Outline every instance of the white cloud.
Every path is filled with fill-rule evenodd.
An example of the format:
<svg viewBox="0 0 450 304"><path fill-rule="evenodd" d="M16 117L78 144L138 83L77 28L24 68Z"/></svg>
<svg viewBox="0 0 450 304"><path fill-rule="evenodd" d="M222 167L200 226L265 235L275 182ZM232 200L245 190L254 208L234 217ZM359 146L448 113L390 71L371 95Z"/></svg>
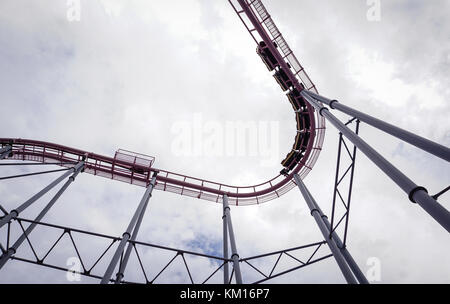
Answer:
<svg viewBox="0 0 450 304"><path fill-rule="evenodd" d="M100 0L100 2L102 5L105 11L108 15L116 17L120 16L121 12L122 12L124 4L123 1L117 0Z"/></svg>
<svg viewBox="0 0 450 304"><path fill-rule="evenodd" d="M170 151L172 141L171 126L200 112L211 121L224 125L226 121L280 121L280 160L292 145L295 122L288 101L256 55L253 42L227 2L195 1L132 1L126 4L116 1L83 1L81 22L67 23L65 1L48 0L44 3L10 0L0 4L0 62L0 86L2 109L0 128L3 136L41 139L112 156L118 147L156 156L155 166L181 173L227 183L261 181L279 171L278 161L269 167L259 167L260 159L229 157L176 157ZM266 1L267 6L294 51L322 93L436 141L450 143L448 115L448 19L445 13L448 1L420 2L418 11L410 8L407 1L383 2L381 22L370 23L365 19L367 8L364 1L300 1ZM349 249L365 272L367 257L380 257L383 282L449 282L448 234L417 206L410 203L402 192L360 153L356 173L349 234ZM296 188L281 198L260 206L231 208L240 256L244 257L321 240L321 236ZM44 221L120 236L125 229L144 189L82 173ZM195 241L209 239L208 250L222 240L221 206L164 192L154 192L139 237L142 241L177 247L200 247ZM448 165L408 146L398 147L399 142L363 124L360 134L416 182L436 193L450 183ZM323 151L314 169L305 181L324 210L329 213L333 185L337 143L336 131L329 125ZM18 180L0 182L1 204L10 211L49 181L43 178L28 178L26 186ZM29 282L36 277L48 282L65 282L65 274L14 262L2 270L1 282ZM283 278L276 282L344 282L333 259ZM156 264L148 271L158 271L172 256L149 250L141 253ZM178 282L186 278L181 273L183 264L177 264L163 281ZM32 218L43 205L42 200L23 215ZM243 280L257 280L257 275L248 268ZM202 274L213 267L194 261ZM2 177L14 173L14 168L2 169ZM270 270L269 260L260 265ZM127 275L138 278L140 274L136 271Z"/></svg>

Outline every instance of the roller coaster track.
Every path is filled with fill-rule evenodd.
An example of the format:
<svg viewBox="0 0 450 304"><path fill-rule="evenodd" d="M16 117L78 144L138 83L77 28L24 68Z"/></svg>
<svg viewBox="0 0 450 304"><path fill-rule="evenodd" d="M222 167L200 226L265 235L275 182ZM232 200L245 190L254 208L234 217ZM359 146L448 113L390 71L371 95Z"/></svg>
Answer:
<svg viewBox="0 0 450 304"><path fill-rule="evenodd" d="M126 267L133 249L147 284L153 284L175 259L182 259L191 283L194 282L184 255L200 257L215 260L218 266L202 283L208 282L219 270L223 269L224 283L229 284L234 279L237 284L243 283L240 265L246 264L264 277L254 283L264 282L331 257L335 259L346 281L351 284L367 284L368 281L346 247L347 232L356 155L357 150L363 154L400 188L414 205L419 206L450 233L450 212L436 200L449 190L449 186L431 197L426 188L417 184L404 174L367 143L358 134L361 121L450 163L450 149L446 147L333 100L319 95L315 86L287 43L265 7L260 0L228 0L234 10L257 45L256 51L280 86L294 109L297 125L297 133L294 144L286 159L282 161L283 170L275 177L261 184L250 186L232 186L159 169L154 166L154 157L119 149L114 156L106 156L58 144L28 139L0 138L0 159L22 161L4 163L0 165L59 165L62 169L1 177L0 180L63 171L67 171L15 209L9 212L0 205L0 228L6 227L6 248L0 243L0 269L10 260L26 262L71 273L75 271L47 261L47 257L65 235L69 237L82 266L78 274L101 280L101 283L135 283L124 279ZM169 192L223 204L223 257L216 256L143 242L136 240L153 189ZM260 204L277 198L297 186L324 238L318 242L246 258L239 257L233 230L229 205L245 205ZM42 219L80 172L91 174L147 188L124 233L119 237L42 222ZM325 118L340 132L333 202L330 222L302 180L312 169L321 151L325 133ZM84 266L72 233L110 240L109 244L89 269ZM161 249L176 255L152 278L147 276L137 248L138 244L141 249L148 248ZM36 254L29 236L37 225L57 230L61 234L42 258ZM18 215L67 177L67 180L34 220L24 219ZM269 256L279 256L268 276L252 264L254 260ZM114 253L103 275L94 274L92 270L112 247ZM300 263L290 269L276 272L277 265L283 254ZM36 259L16 256L17 250L26 240ZM289 253L308 248L315 250L304 263ZM345 148L352 163L343 174L340 168L341 153ZM17 223L23 231L14 244L10 244L12 223ZM345 124L331 113L330 109L342 112L353 118ZM345 177L348 182L347 199L341 195L340 184ZM332 254L318 256L317 251L326 243ZM345 208L343 216L335 207L339 198ZM356 121L356 130L352 131L348 126ZM346 141L353 143L353 154L348 147ZM338 226L343 232L343 242L337 230ZM25 230L23 223L30 224ZM229 265L233 267L230 276Z"/></svg>
<svg viewBox="0 0 450 304"><path fill-rule="evenodd" d="M305 178L312 169L321 151L325 132L325 120L316 112L312 106L306 103L307 109L303 114L309 116L309 129L304 131L310 134L309 140L305 146L305 152L302 158L295 160L295 168L288 174L281 174L263 183L250 186L233 186L171 172L153 167L153 158L121 150L117 151L114 157L109 157L57 144L34 140L10 138L0 138L0 145L4 147L10 147L9 159L47 163L59 162L61 166L66 167L81 160L85 160L84 172L140 186L147 187L154 172L158 172L155 189L210 201L222 203L222 195L228 195L230 205L249 205L263 203L277 198L288 192L296 185L293 179L294 174L298 174L301 178ZM277 60L280 66L286 73L294 88L300 92L305 88L310 91L317 93L316 87L310 79L275 24L261 1L228 0L231 5L256 43L264 41Z"/></svg>

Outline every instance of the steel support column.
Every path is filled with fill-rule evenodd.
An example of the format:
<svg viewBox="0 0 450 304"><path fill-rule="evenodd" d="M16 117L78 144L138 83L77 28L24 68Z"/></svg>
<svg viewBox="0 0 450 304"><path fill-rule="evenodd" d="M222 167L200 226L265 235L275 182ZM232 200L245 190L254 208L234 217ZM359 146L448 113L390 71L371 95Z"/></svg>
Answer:
<svg viewBox="0 0 450 304"><path fill-rule="evenodd" d="M116 279L115 284L116 284L120 283L124 276L125 269L126 267L134 245L132 243L128 243L128 245L123 258L120 266L119 271L116 275ZM148 205L149 199L151 198L152 194L151 195L152 190L150 190L150 194L148 196L144 206L141 213L139 215L135 228L133 229L133 233L130 240L135 241L141 225L146 210ZM153 189L156 183L156 173L152 178L152 179L149 186Z"/></svg>
<svg viewBox="0 0 450 304"><path fill-rule="evenodd" d="M226 217L225 208L223 208L223 214L222 218L223 224L223 256L224 260L229 258L228 249L228 230L227 232L228 227ZM229 266L228 261L224 261L224 284L229 284Z"/></svg>
<svg viewBox="0 0 450 304"><path fill-rule="evenodd" d="M223 205L225 216L227 223L230 241L231 251L232 256L231 257L233 261L234 272L236 277L236 283L238 284L243 284L239 261L239 256L237 252L237 249L234 234L231 218L230 211L230 209L228 201L228 197L227 195L223 195Z"/></svg>
<svg viewBox="0 0 450 304"><path fill-rule="evenodd" d="M1 148L0 149L0 160L4 159L7 156L11 153L12 147L9 145L6 146Z"/></svg>
<svg viewBox="0 0 450 304"><path fill-rule="evenodd" d="M346 245L342 242L340 238L334 230L331 234L331 238L333 238L350 268L357 279L361 284L370 284L366 278L348 250L347 251ZM320 207L313 197L309 191L309 189L305 187L307 193L311 199L313 203L320 214L328 229L331 233L331 225L329 221L327 216L323 213Z"/></svg>
<svg viewBox="0 0 450 304"><path fill-rule="evenodd" d="M19 214L31 205L50 190L53 188L72 173L80 170L84 165L84 161L80 162L72 168L56 179L51 183L39 192L25 202L17 208L13 210L8 214L3 217L0 221L0 228L6 224L11 220L17 218Z"/></svg>
<svg viewBox="0 0 450 304"><path fill-rule="evenodd" d="M450 233L450 212L447 210L428 194L426 189L417 185L382 156L357 135L348 128L325 107L322 107L307 91L302 91L301 94L310 104L314 106L317 111L329 121L353 143L363 153L388 176L408 195L410 200L414 203L417 203L443 227Z"/></svg>
<svg viewBox="0 0 450 304"><path fill-rule="evenodd" d="M358 119L374 127L400 139L425 151L450 162L450 149L444 146L434 142L410 132L397 127L364 113L342 104L336 100L331 100L322 96L309 91L303 91L309 96L331 107L332 108L340 111Z"/></svg>
<svg viewBox="0 0 450 304"><path fill-rule="evenodd" d="M128 226L126 231L123 233L122 238L108 267L101 281L101 284L108 284L111 278L113 272L122 254L126 244L132 237L132 232L135 237L139 229L140 221L138 220L142 218L154 187L156 182L156 173L155 173L140 202ZM122 264L117 275L117 279L123 277L123 272L120 271L125 269L123 265L125 261L125 266L129 256L128 254L127 260L123 259Z"/></svg>
<svg viewBox="0 0 450 304"><path fill-rule="evenodd" d="M350 284L358 284L352 272L346 262L340 250L334 240L335 239L330 238L330 232L314 202L312 198L308 192L306 187L297 174L294 174L294 179L306 202L311 212L311 214L314 218L326 241L342 273L346 280Z"/></svg>
<svg viewBox="0 0 450 304"><path fill-rule="evenodd" d="M69 186L73 182L84 166L84 162L81 162L82 165L77 168L73 174L65 183L35 219L33 223L29 225L29 226L26 230L17 240L0 258L0 270L4 266L11 256L15 254L20 245L26 240L28 236L47 213L60 197Z"/></svg>

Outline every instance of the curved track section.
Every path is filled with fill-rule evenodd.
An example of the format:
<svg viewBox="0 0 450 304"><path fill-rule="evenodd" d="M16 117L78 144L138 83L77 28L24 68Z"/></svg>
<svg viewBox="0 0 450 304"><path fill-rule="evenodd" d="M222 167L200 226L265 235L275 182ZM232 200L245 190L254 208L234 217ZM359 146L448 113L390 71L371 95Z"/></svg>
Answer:
<svg viewBox="0 0 450 304"><path fill-rule="evenodd" d="M153 174L157 173L156 189L210 201L222 203L223 194L228 194L230 204L239 205L248 205L262 203L276 198L288 192L295 185L292 181L292 174L301 171L305 174L312 168L300 165L287 177L280 175L262 184L250 186L231 186L171 172L148 166L152 162L146 157L140 157L133 154L116 153L116 157L110 157L48 142L24 139L0 138L0 144L4 146L10 145L12 149L7 160L18 160L57 164L64 167L70 167L81 160L85 159L85 173L91 174L140 186L146 187Z"/></svg>
<svg viewBox="0 0 450 304"><path fill-rule="evenodd" d="M11 152L8 159L33 161L47 163L57 163L65 167L82 160L86 161L84 172L144 187L148 185L153 174L157 172L157 177L155 189L215 202L222 203L222 198L225 193L229 197L229 205L249 205L263 203L278 198L292 189L295 185L292 175L297 174L303 179L312 169L321 151L325 132L325 121L307 102L299 109L293 100L289 98L294 109L297 120L297 125L307 127L298 127L296 141L288 155L295 154L293 162L288 169L284 168L279 175L263 183L250 186L233 186L171 172L153 167L154 158L143 155L121 150L117 151L114 157L105 156L57 144L27 139L0 138L0 145L5 146L11 146ZM268 69L275 72L274 76L282 87L283 91L288 91L287 95L306 89L317 93L316 88L293 53L260 0L228 0L259 48L262 44L273 57L274 65ZM302 151L296 151L300 146ZM307 133L307 139L303 136ZM301 144L297 144L300 139Z"/></svg>

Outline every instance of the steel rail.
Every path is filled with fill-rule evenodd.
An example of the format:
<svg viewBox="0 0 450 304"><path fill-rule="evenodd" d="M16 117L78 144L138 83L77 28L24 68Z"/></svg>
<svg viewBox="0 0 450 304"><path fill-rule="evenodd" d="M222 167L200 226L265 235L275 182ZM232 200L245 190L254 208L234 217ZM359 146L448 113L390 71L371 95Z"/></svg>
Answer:
<svg viewBox="0 0 450 304"><path fill-rule="evenodd" d="M27 161L34 161L43 163L50 162L55 165L66 167L66 163L81 161L85 160L85 173L103 176L108 176L113 179L118 179L122 180L126 178L130 179L130 183L144 186L148 184L150 180L147 175L134 173L130 170L131 164L125 161L102 155L66 146L48 142L26 139L0 138L0 144L5 143L11 143L13 156L7 159ZM166 190L170 187L176 187L185 189L185 196L190 189L196 193L203 193L197 198L213 200L216 201L216 197L226 195L229 197L230 205L239 205L239 199L249 199L241 205L255 204L265 202L262 198L267 195L272 195L269 200L276 198L284 194L296 185L292 182L292 174L298 174L304 166L304 162L300 161L298 166L293 170L291 174L285 177L279 175L266 182L260 184L249 186L233 186L179 174L152 167L147 170L153 173L158 173L157 180L156 190Z"/></svg>

